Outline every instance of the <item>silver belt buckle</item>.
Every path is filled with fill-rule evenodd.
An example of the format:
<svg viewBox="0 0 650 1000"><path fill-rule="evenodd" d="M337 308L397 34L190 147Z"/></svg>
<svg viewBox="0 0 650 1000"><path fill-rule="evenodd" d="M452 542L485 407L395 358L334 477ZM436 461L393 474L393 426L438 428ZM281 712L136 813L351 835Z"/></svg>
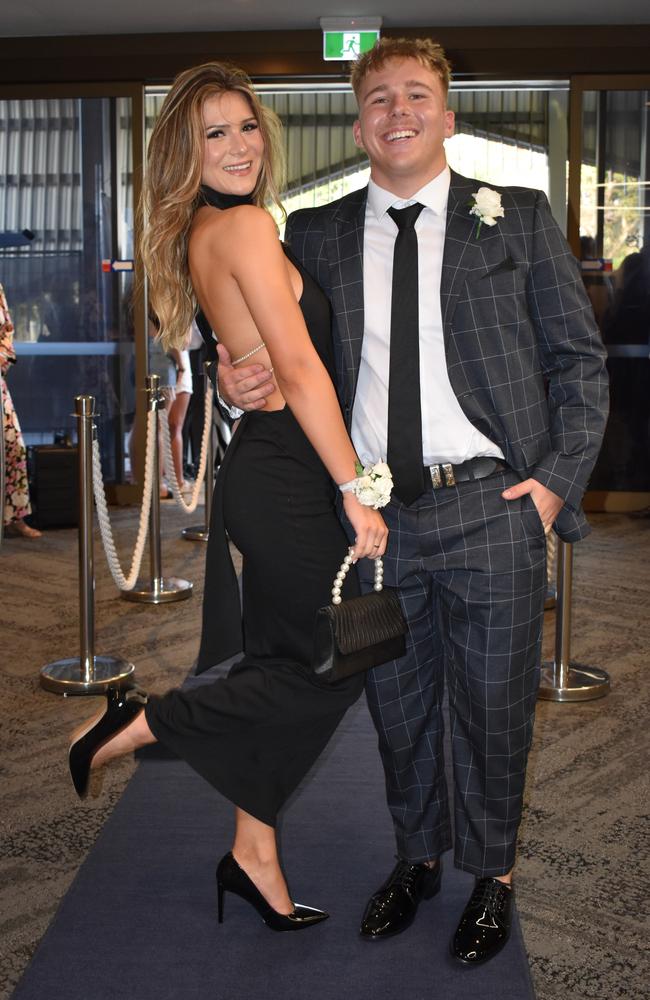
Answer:
<svg viewBox="0 0 650 1000"><path fill-rule="evenodd" d="M442 464L442 469L444 474L446 486L451 487L456 485L456 482L454 474L453 465L449 463Z"/></svg>
<svg viewBox="0 0 650 1000"><path fill-rule="evenodd" d="M429 472L431 479L432 486L434 490L441 488L444 486L451 487L456 485L456 481L452 463L439 463L429 467Z"/></svg>
<svg viewBox="0 0 650 1000"><path fill-rule="evenodd" d="M429 467L429 471L431 479L433 489L435 490L441 488L443 484L442 479L441 470L441 466L438 464Z"/></svg>

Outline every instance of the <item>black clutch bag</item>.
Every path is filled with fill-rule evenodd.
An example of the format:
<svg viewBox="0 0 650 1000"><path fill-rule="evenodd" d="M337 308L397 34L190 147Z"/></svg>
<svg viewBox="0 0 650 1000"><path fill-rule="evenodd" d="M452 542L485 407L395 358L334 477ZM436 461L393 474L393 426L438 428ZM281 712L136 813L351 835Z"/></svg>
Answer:
<svg viewBox="0 0 650 1000"><path fill-rule="evenodd" d="M334 682L405 655L405 638L407 627L396 591L392 588L383 588L383 565L380 557L375 562L375 588L371 593L342 602L340 593L342 583L353 560L349 554L337 574L332 591L332 603L317 610L314 635L313 671L319 679Z"/></svg>

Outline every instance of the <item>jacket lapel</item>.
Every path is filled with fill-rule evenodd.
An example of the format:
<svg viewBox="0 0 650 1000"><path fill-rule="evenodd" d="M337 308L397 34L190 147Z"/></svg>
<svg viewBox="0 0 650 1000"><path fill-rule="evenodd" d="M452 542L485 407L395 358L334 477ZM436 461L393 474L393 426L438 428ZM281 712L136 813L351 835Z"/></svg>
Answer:
<svg viewBox="0 0 650 1000"><path fill-rule="evenodd" d="M335 341L340 349L339 368L342 383L344 407L350 410L354 397L360 363L364 324L363 269L363 246L367 188L351 194L341 202L327 223L326 243L331 282L331 300L335 318Z"/></svg>
<svg viewBox="0 0 650 1000"><path fill-rule="evenodd" d="M477 188L479 182L463 177L451 170L451 181L448 201L446 230L441 281L441 301L443 328L447 337L460 289L470 264L479 246L475 237L476 219L469 214L471 196Z"/></svg>

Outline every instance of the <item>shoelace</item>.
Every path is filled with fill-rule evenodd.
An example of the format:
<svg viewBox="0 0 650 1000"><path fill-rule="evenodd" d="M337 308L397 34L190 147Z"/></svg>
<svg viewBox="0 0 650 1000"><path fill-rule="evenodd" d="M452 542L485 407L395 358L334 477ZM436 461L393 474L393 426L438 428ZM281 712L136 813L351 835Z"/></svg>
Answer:
<svg viewBox="0 0 650 1000"><path fill-rule="evenodd" d="M416 864L412 864L407 861L402 859L398 859L398 863L390 879L391 886L400 886L411 896L413 892L416 879L421 872L421 866Z"/></svg>
<svg viewBox="0 0 650 1000"><path fill-rule="evenodd" d="M505 884L495 879L480 879L476 885L471 898L470 905L482 908L486 910L491 914L499 915L503 911L507 897L506 894L512 891Z"/></svg>

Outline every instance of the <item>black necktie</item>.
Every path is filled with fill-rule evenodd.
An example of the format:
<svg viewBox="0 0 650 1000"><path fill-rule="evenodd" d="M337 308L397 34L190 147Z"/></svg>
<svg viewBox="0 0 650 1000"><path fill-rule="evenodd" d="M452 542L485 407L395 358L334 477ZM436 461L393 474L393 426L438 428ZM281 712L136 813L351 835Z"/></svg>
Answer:
<svg viewBox="0 0 650 1000"><path fill-rule="evenodd" d="M403 209L389 209L388 213L399 228L394 247L391 317L388 417L387 461L392 471L395 492L402 502L409 505L424 491L424 482L420 388L418 290L418 244L415 223L424 206L417 203Z"/></svg>

